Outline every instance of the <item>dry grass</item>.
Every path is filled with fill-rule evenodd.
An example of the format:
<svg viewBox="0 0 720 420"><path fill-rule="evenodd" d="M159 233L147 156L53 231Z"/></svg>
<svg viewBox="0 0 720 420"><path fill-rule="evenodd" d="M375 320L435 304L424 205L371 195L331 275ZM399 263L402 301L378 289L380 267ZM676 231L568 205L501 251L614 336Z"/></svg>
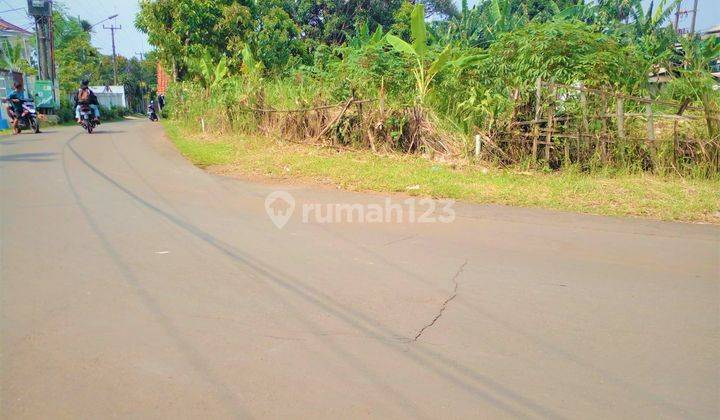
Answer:
<svg viewBox="0 0 720 420"><path fill-rule="evenodd" d="M171 122L166 124L170 136L183 154L196 164L224 174L291 180L336 185L345 189L361 191L400 192L414 195L449 198L479 203L488 203L527 207L535 207L612 216L635 216L656 219L695 222L720 223L720 181L657 176L648 174L584 173L570 169L558 172L523 171L511 168L502 169L474 164L457 165L430 161L420 156L389 153L380 155L364 150L335 150L273 140L263 137L229 136L211 139L184 130Z"/></svg>

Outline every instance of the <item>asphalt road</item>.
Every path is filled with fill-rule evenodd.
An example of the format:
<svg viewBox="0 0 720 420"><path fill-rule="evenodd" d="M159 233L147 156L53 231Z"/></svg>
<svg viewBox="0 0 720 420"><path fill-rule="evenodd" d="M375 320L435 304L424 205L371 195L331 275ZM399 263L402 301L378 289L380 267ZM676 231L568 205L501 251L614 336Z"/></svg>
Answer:
<svg viewBox="0 0 720 420"><path fill-rule="evenodd" d="M720 231L717 227L619 219L490 206L456 205L457 219L449 223L304 223L298 210L284 229L276 228L265 213L266 195L281 188L294 196L298 204L383 204L386 197L305 187L262 185L208 174L186 162L164 138L160 126L140 121L102 125L92 137L75 127L52 129L41 135L25 134L0 140L1 298L1 412L3 418L508 418L720 418Z"/></svg>

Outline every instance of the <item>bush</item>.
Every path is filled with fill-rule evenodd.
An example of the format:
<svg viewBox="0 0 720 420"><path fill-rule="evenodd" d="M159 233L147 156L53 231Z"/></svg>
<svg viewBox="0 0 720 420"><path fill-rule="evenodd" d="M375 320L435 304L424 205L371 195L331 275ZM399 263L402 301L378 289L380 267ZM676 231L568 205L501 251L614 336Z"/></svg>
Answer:
<svg viewBox="0 0 720 420"><path fill-rule="evenodd" d="M100 106L101 119L108 121L121 120L127 113L127 109L118 107L113 107L107 108L103 106Z"/></svg>
<svg viewBox="0 0 720 420"><path fill-rule="evenodd" d="M57 110L57 114L59 119L59 123L66 123L75 120L75 112L74 107L70 100L63 98L60 102L60 106Z"/></svg>
<svg viewBox="0 0 720 420"><path fill-rule="evenodd" d="M534 23L503 35L487 49L487 58L482 64L485 79L500 79L504 85L520 88L525 91L532 91L536 79L540 77L547 81L551 80L566 84L583 83L586 87L607 88L629 91L638 86L646 84L647 77L644 71L646 67L637 53L633 48L620 45L614 38L597 31L591 26L582 22L554 21L545 23Z"/></svg>
<svg viewBox="0 0 720 420"><path fill-rule="evenodd" d="M539 164L547 168L576 167L589 171L597 168L680 173L717 173L717 140L710 146L695 147L674 144L673 127L664 131L658 121L657 146L649 147L640 140L646 133L645 124L637 118L625 122L626 134L615 136L615 121L604 115L614 115L615 102L606 102L605 95L581 95L573 88L562 88L551 102L549 89L541 90L542 98L537 104L535 85L537 79L640 96L648 94L647 69L652 60L644 56L637 45L624 43L621 38L579 21L555 20L511 27L494 38L487 49L455 44L449 46L436 42L420 54L409 54L399 41L391 44L381 28L373 34L363 25L356 36L340 46L320 44L314 49L312 63L282 65L282 71L272 71L250 64L255 61L248 51L241 71L227 73L210 59L200 83L188 79L170 86L165 114L210 133L236 132L337 146L369 147L378 152L393 150L468 159L475 153L474 134L483 134L484 156L509 164ZM672 97L686 98L701 85L708 95L689 98L704 105L710 117L717 112L717 95L712 96L712 80L704 65L709 60L699 59L701 78L690 78L686 67L684 77L664 88ZM537 155L541 131L549 125L529 125L539 109L544 119L551 108L558 126L550 125L557 135L551 146L540 146L546 157ZM646 111L642 103L626 101L628 115L638 115ZM704 137L687 129L674 136L690 140ZM370 101L342 106L351 97Z"/></svg>
<svg viewBox="0 0 720 420"><path fill-rule="evenodd" d="M63 98L60 102L60 107L55 110L60 124L75 121L75 108L73 103L68 99ZM121 119L128 114L127 109L116 107L107 108L103 106L100 106L101 119L108 121L112 121Z"/></svg>

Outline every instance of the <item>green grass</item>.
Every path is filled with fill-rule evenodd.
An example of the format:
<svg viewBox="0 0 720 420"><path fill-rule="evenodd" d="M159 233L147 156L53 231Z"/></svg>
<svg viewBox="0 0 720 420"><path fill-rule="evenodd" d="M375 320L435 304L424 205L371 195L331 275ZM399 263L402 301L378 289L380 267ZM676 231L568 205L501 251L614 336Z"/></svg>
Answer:
<svg viewBox="0 0 720 420"><path fill-rule="evenodd" d="M164 120L168 135L184 156L197 165L217 172L282 179L298 179L302 181L337 185L348 190L365 191L398 192L414 195L449 198L472 202L543 208L615 216L636 216L668 220L720 223L720 181L656 176L648 174L590 174L569 170L551 173L534 172L469 165L459 168L433 162L419 156L392 155L380 156L364 151L336 151L254 137L234 136L211 138L189 132L176 123Z"/></svg>

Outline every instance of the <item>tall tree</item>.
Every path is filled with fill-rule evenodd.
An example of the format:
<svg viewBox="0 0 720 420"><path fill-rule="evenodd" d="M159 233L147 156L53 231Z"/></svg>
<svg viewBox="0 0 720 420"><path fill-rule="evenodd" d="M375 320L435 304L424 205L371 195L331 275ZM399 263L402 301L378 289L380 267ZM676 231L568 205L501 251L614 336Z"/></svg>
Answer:
<svg viewBox="0 0 720 420"><path fill-rule="evenodd" d="M68 93L73 91L78 87L81 80L97 78L101 55L91 43L91 34L84 29L81 19L68 16L64 8L56 7L53 16L55 39L55 54L58 67L58 78L61 91Z"/></svg>
<svg viewBox="0 0 720 420"><path fill-rule="evenodd" d="M378 26L389 27L393 24L396 12L407 0L348 0L344 1L328 0L295 0L296 20L301 27L304 37L330 44L339 44L344 42L352 36L359 23L364 22L368 24L371 31L375 30Z"/></svg>
<svg viewBox="0 0 720 420"><path fill-rule="evenodd" d="M427 15L433 16L444 17L457 17L460 15L460 11L457 6L454 0L418 0L412 3L424 4Z"/></svg>
<svg viewBox="0 0 720 420"><path fill-rule="evenodd" d="M136 26L142 31L148 34L149 42L157 48L161 60L172 69L176 77L181 76L187 71L188 57L201 57L207 52L217 59L229 50L237 52L241 51L250 34L256 30L254 17L256 5L255 0L140 0L140 12L136 18Z"/></svg>
<svg viewBox="0 0 720 420"><path fill-rule="evenodd" d="M249 44L254 56L261 61L264 67L273 71L281 71L290 63L293 57L302 60L308 54L301 36L301 27L291 18L292 8L288 2L281 0L267 0L258 3L256 29L249 37Z"/></svg>

